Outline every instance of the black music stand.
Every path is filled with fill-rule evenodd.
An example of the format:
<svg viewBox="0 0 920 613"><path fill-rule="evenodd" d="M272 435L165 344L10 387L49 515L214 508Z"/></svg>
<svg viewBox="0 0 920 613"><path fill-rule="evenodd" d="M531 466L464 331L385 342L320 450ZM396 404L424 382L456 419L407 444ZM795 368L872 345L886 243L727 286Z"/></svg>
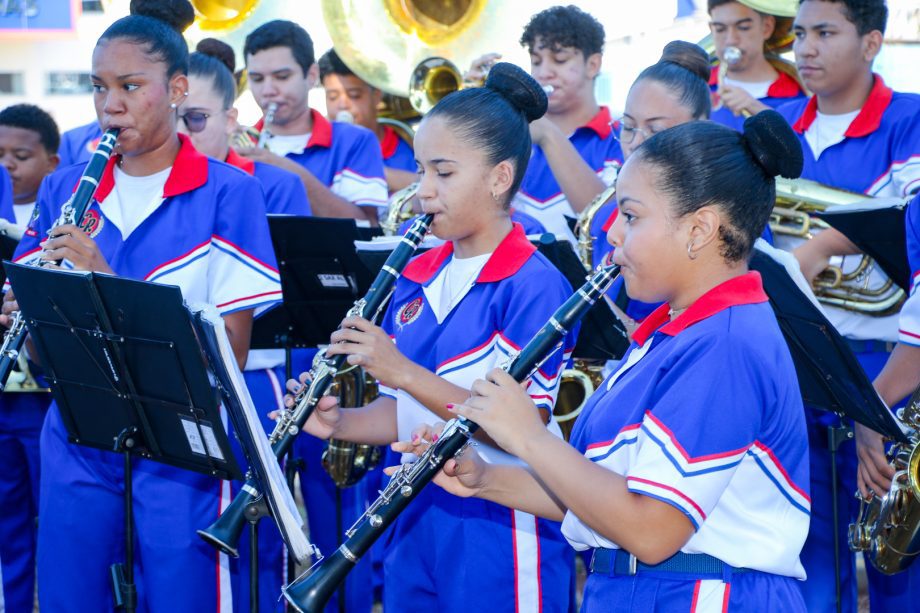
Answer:
<svg viewBox="0 0 920 613"><path fill-rule="evenodd" d="M905 219L907 203L899 199L872 199L861 203L831 207L816 215L843 234L865 253L874 259L888 276L905 291L910 291L911 272L907 257Z"/></svg>
<svg viewBox="0 0 920 613"><path fill-rule="evenodd" d="M805 404L851 418L897 441L906 442L907 438L877 393L845 341L823 314L800 290L783 266L765 251L756 248L750 262L750 268L760 272L766 292L790 351L793 359L803 400ZM847 425L828 427L828 450L831 457L832 511L834 537L835 589L838 611L841 605L840 568L839 518L836 457L840 444L853 438L853 430Z"/></svg>
<svg viewBox="0 0 920 613"><path fill-rule="evenodd" d="M137 456L223 479L242 477L221 422L218 399L209 382L200 350L178 287L131 280L98 273L75 273L4 263L72 443L122 453L125 473L125 562L111 565L116 608L136 611L137 597L133 573L133 539L132 456Z"/></svg>

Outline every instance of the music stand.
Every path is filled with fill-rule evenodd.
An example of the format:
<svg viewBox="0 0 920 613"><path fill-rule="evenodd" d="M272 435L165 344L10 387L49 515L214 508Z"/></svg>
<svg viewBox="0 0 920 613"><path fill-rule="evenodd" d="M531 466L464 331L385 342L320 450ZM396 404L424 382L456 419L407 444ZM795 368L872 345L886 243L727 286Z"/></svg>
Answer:
<svg viewBox="0 0 920 613"><path fill-rule="evenodd" d="M803 400L808 405L848 417L900 442L906 442L907 438L877 393L845 341L823 314L800 290L782 264L758 246L755 250L749 265L751 269L760 272L766 292L793 359ZM841 443L854 437L850 426L828 426L828 449L831 459L831 487L835 567L836 573L835 592L839 610L841 594L839 574L840 566L839 519L836 454Z"/></svg>
<svg viewBox="0 0 920 613"><path fill-rule="evenodd" d="M116 607L135 612L138 603L133 573L133 511L132 456L136 456L227 480L242 477L220 418L218 400L210 382L179 288L95 273L77 273L4 263L71 442L119 453L124 457L125 563L114 563L111 568Z"/></svg>
<svg viewBox="0 0 920 613"><path fill-rule="evenodd" d="M874 259L885 273L902 289L909 292L911 275L906 246L905 218L907 203L900 199L871 199L856 204L834 206L816 215L842 233L865 253Z"/></svg>

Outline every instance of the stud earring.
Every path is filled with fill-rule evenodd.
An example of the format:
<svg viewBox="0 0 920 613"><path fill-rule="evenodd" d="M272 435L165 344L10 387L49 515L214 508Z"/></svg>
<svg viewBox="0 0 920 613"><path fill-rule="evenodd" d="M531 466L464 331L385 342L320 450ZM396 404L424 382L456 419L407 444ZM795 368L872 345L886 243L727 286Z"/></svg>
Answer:
<svg viewBox="0 0 920 613"><path fill-rule="evenodd" d="M177 109L177 104L175 103L171 103L170 106L170 108L174 110Z"/></svg>

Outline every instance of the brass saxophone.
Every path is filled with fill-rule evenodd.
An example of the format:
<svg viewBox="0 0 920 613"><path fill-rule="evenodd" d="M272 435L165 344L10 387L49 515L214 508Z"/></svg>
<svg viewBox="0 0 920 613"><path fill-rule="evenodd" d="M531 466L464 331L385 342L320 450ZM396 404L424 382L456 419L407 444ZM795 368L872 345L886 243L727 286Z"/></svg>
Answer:
<svg viewBox="0 0 920 613"><path fill-rule="evenodd" d="M388 200L386 216L380 221L380 226L386 236L391 236L396 235L401 224L414 216L412 207L414 199L418 191L419 184L416 182L392 194Z"/></svg>
<svg viewBox="0 0 920 613"><path fill-rule="evenodd" d="M882 573L892 575L906 570L920 553L920 387L913 394L906 407L899 412L899 419L910 428L909 443L894 443L889 453L895 471L890 490L881 497L877 493L869 500L861 499L860 510L856 522L849 526L848 540L851 551L865 551L871 563Z"/></svg>
<svg viewBox="0 0 920 613"><path fill-rule="evenodd" d="M346 488L354 485L379 463L382 456L381 448L375 445L356 443L329 438L321 459L323 467L338 488ZM377 382L370 377L363 368L355 366L339 371L329 393L338 397L341 406L351 407L364 406L378 396Z"/></svg>
<svg viewBox="0 0 920 613"><path fill-rule="evenodd" d="M587 271L593 271L593 238L590 230L594 219L600 209L614 196L616 191L614 182L597 195L579 214L576 223L574 232L577 242L576 246L578 255Z"/></svg>

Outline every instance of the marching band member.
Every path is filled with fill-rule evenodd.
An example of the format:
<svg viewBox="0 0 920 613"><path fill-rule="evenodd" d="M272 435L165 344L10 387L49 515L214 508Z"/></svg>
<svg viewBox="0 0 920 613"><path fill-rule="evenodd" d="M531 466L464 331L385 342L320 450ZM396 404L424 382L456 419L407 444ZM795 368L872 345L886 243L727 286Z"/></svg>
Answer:
<svg viewBox="0 0 920 613"><path fill-rule="evenodd" d="M745 116L804 97L805 93L796 79L773 66L765 55L783 43L796 12L797 4L795 0L780 0L769 2L762 0L708 0L710 27L720 65L712 68L709 82L714 98L712 120L740 130ZM725 60L725 49L730 47L737 50L739 57L733 62ZM725 74L720 84L719 74Z"/></svg>
<svg viewBox="0 0 920 613"><path fill-rule="evenodd" d="M593 551L582 611L806 611L795 581L806 577L798 557L808 529L807 442L800 394L793 362L757 273L748 271L747 259L774 205L774 175L796 176L801 169L801 153L794 135L776 113L764 113L745 123L743 135L711 122L689 122L653 136L628 159L617 179L620 213L608 234L631 296L642 300L666 302L641 325L620 365L593 396L574 427L571 446L546 434L533 403L508 374L497 368L472 385L472 398L450 410L477 422L503 449L527 462L530 468L485 463L473 449L448 462L436 481L455 495L479 497L563 522L563 533L575 549ZM415 431L413 441L393 445L401 451L422 451L434 432L427 426Z"/></svg>
<svg viewBox="0 0 920 613"><path fill-rule="evenodd" d="M377 108L383 98L383 92L364 81L354 74L340 58L334 49L330 49L318 61L320 81L324 89L327 113L329 120L342 120L342 113L350 114L350 123L365 127L374 133L379 141L385 169L388 189L391 193L406 187L415 181L415 161L411 143L403 139L392 127L378 122L377 115Z"/></svg>
<svg viewBox="0 0 920 613"><path fill-rule="evenodd" d="M386 207L387 195L382 158L373 134L361 127L327 121L322 115L308 106L308 92L317 82L318 74L311 37L303 28L289 21L275 20L262 25L247 36L244 51L250 89L259 106L266 112L272 104L276 106L271 125L257 124L259 129L271 131L267 150L254 147L240 148L236 151L246 157L278 166L297 174L304 183L314 214L326 217L349 217L377 224L378 212Z"/></svg>
<svg viewBox="0 0 920 613"><path fill-rule="evenodd" d="M8 172L2 164L0 164L0 216L10 222L15 224L15 216L13 207L12 188L12 182Z"/></svg>
<svg viewBox="0 0 920 613"><path fill-rule="evenodd" d="M871 68L881 46L888 14L884 0L804 0L794 21L795 41L793 47L800 76L815 95L808 99L786 104L778 109L793 127L803 146L805 162L802 176L830 186L874 196L905 197L920 186L920 96L892 91ZM802 585L810 611L833 610L834 566L830 471L826 429L837 422L836 416L807 411L810 426L812 487L815 499L810 536L802 555L810 579ZM897 337L897 316L869 317L829 306L825 308L831 322L848 341L871 381L880 372ZM858 254L858 250L837 231L829 228L794 250L804 275L809 281L826 268L832 255ZM856 456L853 446L845 444L838 450L839 509L848 509L855 518ZM847 562L840 568L844 611L856 610L855 561L846 551L846 521L845 515L836 538ZM857 445L881 448L881 437L856 423ZM882 580L890 586L883 589L893 595L903 589L894 586L901 578L883 579L869 568L870 586L879 586ZM851 270L859 258L844 258L845 271Z"/></svg>
<svg viewBox="0 0 920 613"><path fill-rule="evenodd" d="M517 67L502 63L492 68L485 87L460 90L443 98L423 120L414 139L420 184L418 195L424 212L434 214L431 231L448 242L412 260L399 279L380 328L361 318L346 318L331 338L329 354L348 354L348 363L359 365L380 381L382 395L364 408L340 409L333 398L323 398L305 428L318 437L386 444L407 437L413 428L436 417L447 418L445 402L459 402L468 396L471 382L525 343L572 291L560 272L542 257L509 218L508 206L524 174L531 147L527 124L546 112L546 96L538 83ZM384 609L401 610L409 604L423 610L565 611L569 608L573 563L557 525L485 501L463 501L432 488L425 491L394 524L384 554ZM541 409L543 428L552 410L564 360L575 344L571 334L535 376L528 393ZM491 461L504 465L518 462L485 442L482 448ZM296 393L299 383L290 380L289 390Z"/></svg>
<svg viewBox="0 0 920 613"><path fill-rule="evenodd" d="M60 163L61 168L75 164L88 162L92 154L102 137L102 132L97 121L92 122L64 132L61 136L61 141L59 149Z"/></svg>
<svg viewBox="0 0 920 613"><path fill-rule="evenodd" d="M9 501L9 506L0 524L0 592L7 611L14 613L18 611L31 612L34 606L35 578L36 520L38 513L40 463L39 452L39 435L51 397L47 392L23 392L0 394L0 496ZM13 215L7 220L25 229L30 221L41 181L57 167L60 136L54 119L37 105L19 104L0 110L0 165L12 174Z"/></svg>
<svg viewBox="0 0 920 613"><path fill-rule="evenodd" d="M239 170L199 154L185 136L176 135L177 111L187 92L188 49L180 30L192 23L195 11L186 0L154 1L133 0L132 15L115 21L101 36L93 52L92 73L96 111L102 129L119 128L117 147L100 181L93 203L79 226L60 225L49 239L46 235L84 170L81 164L61 170L44 181L37 203L38 213L19 246L16 261L27 262L40 258L72 264L74 268L178 285L189 302L208 302L221 310L237 361L245 364L254 307L280 300L280 288L266 223L262 192L258 182ZM41 434L42 473L38 541L39 596L43 611L103 611L112 608L110 564L123 558L123 459L118 455L69 443L59 412L52 403ZM194 534L229 501L229 484L200 474L137 458L133 469L139 608L148 611L228 611L231 599L226 559ZM11 291L4 302L2 323L9 325L9 313L18 309Z"/></svg>
<svg viewBox="0 0 920 613"><path fill-rule="evenodd" d="M268 214L310 215L310 209L303 183L297 175L278 167L238 155L230 146L230 137L237 129L237 110L233 106L236 95L236 84L233 76L235 58L231 47L215 39L203 39L189 58L189 94L179 113L179 132L188 136L198 151L215 159L224 161L259 179L265 195L265 207ZM243 375L256 407L280 407L284 378L284 356L281 350L250 350ZM259 525L260 611L284 610L277 597L277 587L284 582L286 567L283 541L273 522L267 521ZM249 611L249 539L241 539L239 559L231 560L230 568L233 580L234 608L239 611ZM267 411L260 411L267 434L271 432L274 424L267 416ZM234 495L242 484L234 481L233 488Z"/></svg>
<svg viewBox="0 0 920 613"><path fill-rule="evenodd" d="M513 204L515 209L531 215L560 238L575 239L565 217L575 217L616 177L616 170L622 162L622 154L612 130L609 108L598 105L594 91L594 82L600 72L605 35L603 26L593 17L573 5L552 7L535 15L524 29L519 43L530 52L532 76L543 86L552 86L547 114L530 126L534 146L527 172ZM476 61L467 77L475 80L498 55L489 53Z"/></svg>
<svg viewBox="0 0 920 613"><path fill-rule="evenodd" d="M710 101L706 80L709 68L709 59L706 53L696 45L682 41L673 41L667 44L658 62L642 71L632 85L628 93L623 117L614 123L614 133L622 148L625 160L649 137L668 128L691 121L709 118ZM591 227L594 246L593 251L594 267L609 258L614 247L605 239L618 214L616 199L612 199L595 214ZM614 281L609 294L624 311L629 332L658 306L628 299L622 277Z"/></svg>

